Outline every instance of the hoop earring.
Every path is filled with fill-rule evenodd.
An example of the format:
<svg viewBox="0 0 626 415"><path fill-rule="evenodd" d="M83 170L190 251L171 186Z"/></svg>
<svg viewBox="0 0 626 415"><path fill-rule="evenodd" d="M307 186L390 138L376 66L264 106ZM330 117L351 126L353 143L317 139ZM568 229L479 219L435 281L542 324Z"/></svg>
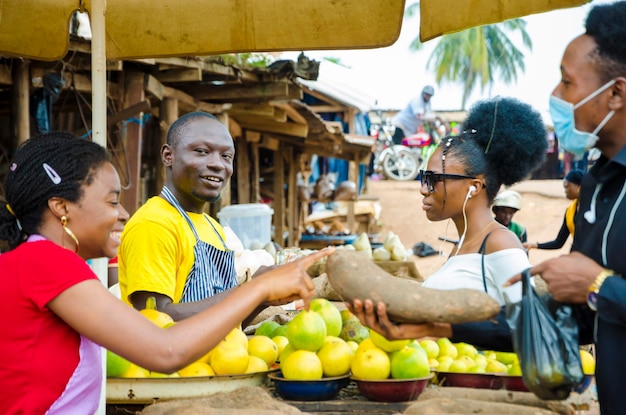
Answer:
<svg viewBox="0 0 626 415"><path fill-rule="evenodd" d="M71 237L74 242L76 246L74 253L78 253L79 246L79 242L77 238L74 234L67 226L68 219L66 216L62 216L61 219L61 223L64 231Z"/></svg>

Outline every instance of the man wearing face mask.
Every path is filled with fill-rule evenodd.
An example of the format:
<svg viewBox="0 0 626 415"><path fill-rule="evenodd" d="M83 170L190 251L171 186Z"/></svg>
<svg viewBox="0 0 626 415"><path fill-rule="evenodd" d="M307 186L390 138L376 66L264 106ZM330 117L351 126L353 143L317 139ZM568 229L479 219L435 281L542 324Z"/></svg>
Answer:
<svg viewBox="0 0 626 415"><path fill-rule="evenodd" d="M546 261L532 268L531 272L542 276L555 300L577 305L581 344L595 342L597 355L596 380L601 411L602 415L623 413L623 399L626 382L626 354L623 349L626 342L626 258L624 251L626 241L626 96L626 1L594 6L586 19L586 32L571 41L564 52L561 64L562 79L550 98L550 107L556 133L564 149L578 155L594 147L602 153L582 182L572 252L568 255Z"/></svg>

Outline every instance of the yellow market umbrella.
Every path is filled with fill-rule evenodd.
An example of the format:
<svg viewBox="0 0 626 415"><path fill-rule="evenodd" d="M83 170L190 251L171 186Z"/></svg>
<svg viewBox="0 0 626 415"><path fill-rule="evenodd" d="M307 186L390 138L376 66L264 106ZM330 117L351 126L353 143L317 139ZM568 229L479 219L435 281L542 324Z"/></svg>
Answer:
<svg viewBox="0 0 626 415"><path fill-rule="evenodd" d="M457 32L471 27L496 23L510 19L557 9L579 6L591 0L420 0L420 40L424 42L442 35Z"/></svg>

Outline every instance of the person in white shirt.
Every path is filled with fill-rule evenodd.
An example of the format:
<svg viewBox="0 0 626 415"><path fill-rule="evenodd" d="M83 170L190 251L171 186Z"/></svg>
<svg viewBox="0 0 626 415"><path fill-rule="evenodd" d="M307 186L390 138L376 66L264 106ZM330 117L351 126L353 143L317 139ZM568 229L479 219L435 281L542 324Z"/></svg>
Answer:
<svg viewBox="0 0 626 415"><path fill-rule="evenodd" d="M543 122L540 114L528 105L513 98L499 97L479 102L470 110L461 134L444 138L428 161L428 170L420 171L422 208L430 221L452 220L460 240L443 266L423 283L424 287L446 290L464 288L485 291L503 307L496 319L474 323L452 324L445 323L395 324L389 320L384 303L375 304L369 299L359 299L347 304L348 308L367 326L390 339L417 339L425 337L448 337L453 342L466 342L485 349L513 351L511 335L504 311L505 300L515 302L521 299L521 283L504 288L503 284L510 278L531 267L525 251L518 237L494 219L490 208L502 185L509 186L524 179L543 162L547 145Z"/></svg>
<svg viewBox="0 0 626 415"><path fill-rule="evenodd" d="M396 127L393 138L394 144L401 144L402 138L416 133L418 129L424 122L435 118L431 105L431 99L434 95L434 88L428 84L422 90L420 96L414 98L408 103L406 107L397 113L392 119L392 124Z"/></svg>

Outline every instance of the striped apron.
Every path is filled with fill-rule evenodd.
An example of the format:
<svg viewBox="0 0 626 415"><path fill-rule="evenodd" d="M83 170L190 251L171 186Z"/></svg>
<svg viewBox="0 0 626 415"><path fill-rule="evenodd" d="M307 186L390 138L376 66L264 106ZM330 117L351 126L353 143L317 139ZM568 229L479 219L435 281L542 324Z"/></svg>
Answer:
<svg viewBox="0 0 626 415"><path fill-rule="evenodd" d="M224 250L219 249L201 240L193 223L183 208L168 188L164 186L161 194L186 220L194 235L196 240L194 247L194 263L185 283L180 303L200 301L237 286L237 276L234 261L234 251L228 249L223 239L209 219L205 217L222 243Z"/></svg>

